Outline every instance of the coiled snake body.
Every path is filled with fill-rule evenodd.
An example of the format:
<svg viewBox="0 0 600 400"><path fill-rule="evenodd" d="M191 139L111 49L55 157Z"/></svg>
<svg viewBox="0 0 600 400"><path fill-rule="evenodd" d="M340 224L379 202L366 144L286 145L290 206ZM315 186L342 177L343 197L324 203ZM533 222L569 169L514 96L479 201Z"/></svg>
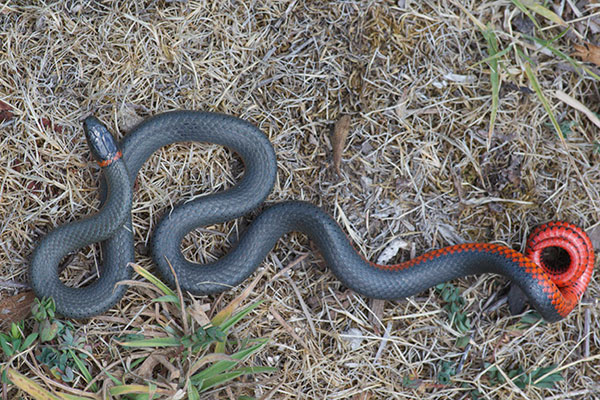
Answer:
<svg viewBox="0 0 600 400"><path fill-rule="evenodd" d="M163 217L154 233L152 249L154 261L163 278L174 285L171 264L182 289L195 294L210 294L219 292L240 284L254 271L281 236L290 231L303 231L317 244L330 269L343 284L360 294L378 299L399 299L418 293L437 284L463 276L488 272L505 275L518 285L541 315L548 321L556 321L566 316L575 306L589 283L594 263L594 254L589 238L578 228L565 222L555 222L541 226L531 234L525 255L502 245L483 243L461 244L432 251L402 264L385 266L366 261L354 248L338 224L327 214L317 207L306 202L292 201L273 205L258 216L231 251L218 261L199 266L186 260L180 250L180 244L186 234L198 227L225 222L246 214L260 205L271 191L276 177L276 160L273 148L264 134L254 126L240 119L213 113L181 111L160 114L143 122L122 140L119 151L107 129L96 118L90 117L85 121L85 130L92 152L104 170L107 186L106 198L99 212L86 219L58 227L42 239L34 251L30 266L30 279L37 296L54 298L58 313L74 318L85 318L102 313L119 301L128 287L116 283L130 278L131 270L127 265L135 260L131 221L131 202L133 185L141 165L159 148L174 142L196 141L220 144L236 152L244 161L245 173L240 182L229 190L201 197L178 206ZM104 264L101 276L90 285L80 288L67 287L59 278L58 266L62 258L71 252L96 241L103 241ZM568 253L570 264L568 268L558 270L543 263L542 250L548 247L561 247Z"/></svg>

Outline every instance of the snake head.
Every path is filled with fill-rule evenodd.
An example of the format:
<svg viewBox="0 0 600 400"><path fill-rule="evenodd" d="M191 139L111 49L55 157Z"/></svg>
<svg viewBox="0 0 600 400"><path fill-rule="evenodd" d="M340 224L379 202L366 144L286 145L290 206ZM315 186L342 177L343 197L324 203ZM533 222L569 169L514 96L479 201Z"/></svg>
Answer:
<svg viewBox="0 0 600 400"><path fill-rule="evenodd" d="M104 124L94 116L89 116L84 121L84 129L88 145L92 154L102 168L103 167L107 166L121 157L121 152L120 152L117 144L112 135Z"/></svg>

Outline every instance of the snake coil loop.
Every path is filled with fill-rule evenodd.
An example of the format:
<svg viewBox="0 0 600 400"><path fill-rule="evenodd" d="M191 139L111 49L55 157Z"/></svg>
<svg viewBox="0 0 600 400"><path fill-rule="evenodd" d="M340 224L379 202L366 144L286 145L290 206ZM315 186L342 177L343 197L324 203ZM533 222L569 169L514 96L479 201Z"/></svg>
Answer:
<svg viewBox="0 0 600 400"><path fill-rule="evenodd" d="M537 266L541 267L544 272L535 271L539 284L545 288L546 293L552 294L553 304L560 315L565 318L579 301L586 289L591 279L594 265L594 255L593 246L588 236L580 228L565 222L551 222L539 226L529 235L525 255ZM544 250L558 248L565 250L568 256L568 264L564 266L554 266L544 261ZM533 269L530 273L534 273Z"/></svg>

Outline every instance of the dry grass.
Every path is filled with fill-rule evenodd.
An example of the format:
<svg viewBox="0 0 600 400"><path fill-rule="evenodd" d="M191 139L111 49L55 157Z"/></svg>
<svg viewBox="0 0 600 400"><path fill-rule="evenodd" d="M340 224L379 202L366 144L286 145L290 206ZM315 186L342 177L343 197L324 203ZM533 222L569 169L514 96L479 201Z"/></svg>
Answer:
<svg viewBox="0 0 600 400"><path fill-rule="evenodd" d="M15 283L26 281L27 258L39 237L56 225L83 217L97 206L97 170L93 168L79 122L92 112L122 137L140 118L175 109L213 110L239 116L259 126L271 138L279 161L278 182L268 202L304 198L333 213L366 256L375 260L394 238L407 243L396 259L462 241L494 241L522 250L528 232L538 223L562 218L593 230L600 218L600 156L597 129L582 115L555 99L552 93L559 88L597 112L599 97L596 80L574 72L565 61L538 51L517 32L527 24L510 1L465 4L476 19L494 26L502 49L514 40L524 45L535 62L534 70L558 120L576 122L564 146L547 123L549 119L536 95L509 88L508 84L531 87L523 66L511 52L503 62L501 99L490 149L486 140L492 100L488 65L475 63L488 56L485 39L465 13L450 2L334 2L251 2L112 2L70 1L40 6L6 0L0 7L0 100L12 106L15 118L0 124L0 269L3 281L2 297L15 293ZM473 387L486 399L599 398L600 286L594 277L584 302L563 322L517 329L518 317L511 317L505 306L478 319L463 370L446 386L436 380L445 361L457 365L464 353L455 343L461 334L451 327L439 296L432 290L405 301L387 302L382 312L373 318L373 302L347 292L323 267L319 258L311 255L284 275L273 276L301 255L314 252L305 236L287 235L262 264L266 271L250 298L266 300L235 332L238 337L270 337L270 345L253 362L278 367L281 372L272 379L265 375L214 393L214 398L235 398L243 393L265 398L334 399L467 399ZM140 174L133 207L135 232L140 250L147 243L155 221L172 204L195 195L231 186L242 171L237 159L216 146L180 144L163 149L146 164ZM150 300L148 292L136 287L115 309L78 327L85 331L99 365L121 374L128 362L107 345ZM493 383L486 378L484 362L492 363L505 373L519 366L528 371L556 363L566 379L550 389ZM226 252L227 236L234 241L246 220L207 228L189 236L184 246L187 257L208 261ZM583 39L597 42L598 5L580 5L581 16L574 15L569 2L559 2L573 31L555 44L566 53ZM464 290L465 310L474 320L488 298L503 287L503 279L484 275L454 282ZM351 114L351 129L338 177L332 168L330 129L342 114ZM74 264L85 269L98 262L97 246L84 249ZM30 377L44 374L23 361L34 362L31 352L10 362ZM562 29L541 18L544 39L556 36ZM217 308L242 289L236 289L221 299L206 299ZM151 267L150 259L138 253L138 262ZM75 282L85 274L77 271L67 274ZM15 396L17 390L4 386L4 396ZM148 316L131 327L154 323ZM586 312L592 327L584 336ZM54 129L43 125L42 117L54 123ZM583 354L587 340L591 355ZM415 379L413 388L402 384Z"/></svg>

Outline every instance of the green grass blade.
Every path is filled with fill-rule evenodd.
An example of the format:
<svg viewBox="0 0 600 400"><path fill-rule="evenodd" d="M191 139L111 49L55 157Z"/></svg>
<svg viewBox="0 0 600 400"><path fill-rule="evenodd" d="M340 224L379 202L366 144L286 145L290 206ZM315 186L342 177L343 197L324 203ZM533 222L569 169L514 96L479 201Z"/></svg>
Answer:
<svg viewBox="0 0 600 400"><path fill-rule="evenodd" d="M152 299L151 302L166 302L173 303L177 305L181 304L180 303L178 296L174 295L164 295L157 298Z"/></svg>
<svg viewBox="0 0 600 400"><path fill-rule="evenodd" d="M160 396L155 385L151 384L147 385L131 384L126 385L120 385L111 387L109 390L110 395L114 396L129 395L134 395L130 397L140 400L145 399L156 398Z"/></svg>
<svg viewBox="0 0 600 400"><path fill-rule="evenodd" d="M239 362L244 360L259 350L267 344L268 340L262 338L259 343L237 352L231 355L232 361L223 360L216 363L191 377L191 381L195 384L200 381L205 381L209 378L227 371L236 366Z"/></svg>
<svg viewBox="0 0 600 400"><path fill-rule="evenodd" d="M90 394L90 397L84 397L63 393L60 394L61 400L94 400L98 398Z"/></svg>
<svg viewBox="0 0 600 400"><path fill-rule="evenodd" d="M181 339L174 337L166 337L162 338L154 338L148 339L134 340L123 342L118 342L121 346L126 347L174 347L181 346Z"/></svg>
<svg viewBox="0 0 600 400"><path fill-rule="evenodd" d="M132 263L131 266L136 272L154 285L162 292L166 295L173 296L177 297L175 292L171 289L157 277L145 269L138 265Z"/></svg>
<svg viewBox="0 0 600 400"><path fill-rule="evenodd" d="M600 81L600 76L593 72L586 66L570 56L550 45L556 40L563 36L568 30L566 30L554 38L549 40L545 40L528 35L524 35L524 37L535 42L551 51L554 55L564 60L570 64L573 68L582 70L595 79Z"/></svg>
<svg viewBox="0 0 600 400"><path fill-rule="evenodd" d="M549 44L554 42L557 41L563 37L568 33L569 29L568 27L567 29L565 29L560 33L556 36L554 38L550 39L547 41Z"/></svg>
<svg viewBox="0 0 600 400"><path fill-rule="evenodd" d="M491 55L481 60L474 64L469 67L470 69L474 68L483 63L488 63L488 64L493 60L498 60L504 56L511 50L514 45L514 43L510 43L508 47L504 49L493 55Z"/></svg>
<svg viewBox="0 0 600 400"><path fill-rule="evenodd" d="M220 385L236 378L243 375L249 375L267 372L274 372L278 369L271 367L244 367L237 370L219 374L206 379L202 383L200 390L202 392L214 387Z"/></svg>
<svg viewBox="0 0 600 400"><path fill-rule="evenodd" d="M519 58L524 59L527 63L531 64L535 64L535 62L533 60L517 47L515 45L515 49L519 57Z"/></svg>
<svg viewBox="0 0 600 400"><path fill-rule="evenodd" d="M187 389L188 399L191 400L200 400L200 396L198 391L196 387L190 382L188 380L188 391Z"/></svg>
<svg viewBox="0 0 600 400"><path fill-rule="evenodd" d="M253 310L263 303L263 300L251 304L232 316L226 320L219 326L222 331L226 332L234 325Z"/></svg>
<svg viewBox="0 0 600 400"><path fill-rule="evenodd" d="M10 367L7 371L7 376L10 381L16 386L24 392L36 399L61 400L61 399L45 389L34 381L26 377Z"/></svg>
<svg viewBox="0 0 600 400"><path fill-rule="evenodd" d="M533 15L525 5L524 3L519 0L511 0L516 7L521 11L533 22L536 27L536 28L540 29L541 28L537 21Z"/></svg>
<svg viewBox="0 0 600 400"><path fill-rule="evenodd" d="M595 73L588 68L587 66L583 65L582 64L582 69L589 75L593 77L594 79L599 80L600 80L600 76Z"/></svg>
<svg viewBox="0 0 600 400"><path fill-rule="evenodd" d="M565 31L556 37L552 39L548 40L544 40L536 37L524 34L523 37L528 39L551 51L554 55L566 61L571 64L575 68L581 68L582 66L576 60L559 50L552 46L553 42L564 35L564 33L569 30L565 30Z"/></svg>
<svg viewBox="0 0 600 400"><path fill-rule="evenodd" d="M122 381L118 380L115 376L105 369L102 369L102 372L106 374L112 382L116 385L122 385L123 383Z"/></svg>
<svg viewBox="0 0 600 400"><path fill-rule="evenodd" d="M87 368L83 362L72 349L69 349L68 351L72 359L74 360L75 364L87 383L92 382L93 378ZM97 387L94 383L90 388L93 392L97 391Z"/></svg>
<svg viewBox="0 0 600 400"><path fill-rule="evenodd" d="M542 103L544 108L549 116L554 127L561 141L565 144L565 139L563 133L557 120L553 113L549 102L543 93L538 81L534 73L533 72L529 63L525 63L525 70L528 77L538 97Z"/></svg>
<svg viewBox="0 0 600 400"><path fill-rule="evenodd" d="M497 58L492 58L488 64L491 70L490 79L492 91L492 103L489 127L488 136L488 147L491 142L491 139L496 119L499 102L499 90L500 86L499 65ZM496 36L489 25L483 33L488 45L488 52L491 56L495 56L499 53L498 48L498 44Z"/></svg>
<svg viewBox="0 0 600 400"><path fill-rule="evenodd" d="M521 3L530 10L539 15L551 21L556 24L563 26L567 26L566 22L562 18L552 11L545 7L543 5L532 0L526 0Z"/></svg>

